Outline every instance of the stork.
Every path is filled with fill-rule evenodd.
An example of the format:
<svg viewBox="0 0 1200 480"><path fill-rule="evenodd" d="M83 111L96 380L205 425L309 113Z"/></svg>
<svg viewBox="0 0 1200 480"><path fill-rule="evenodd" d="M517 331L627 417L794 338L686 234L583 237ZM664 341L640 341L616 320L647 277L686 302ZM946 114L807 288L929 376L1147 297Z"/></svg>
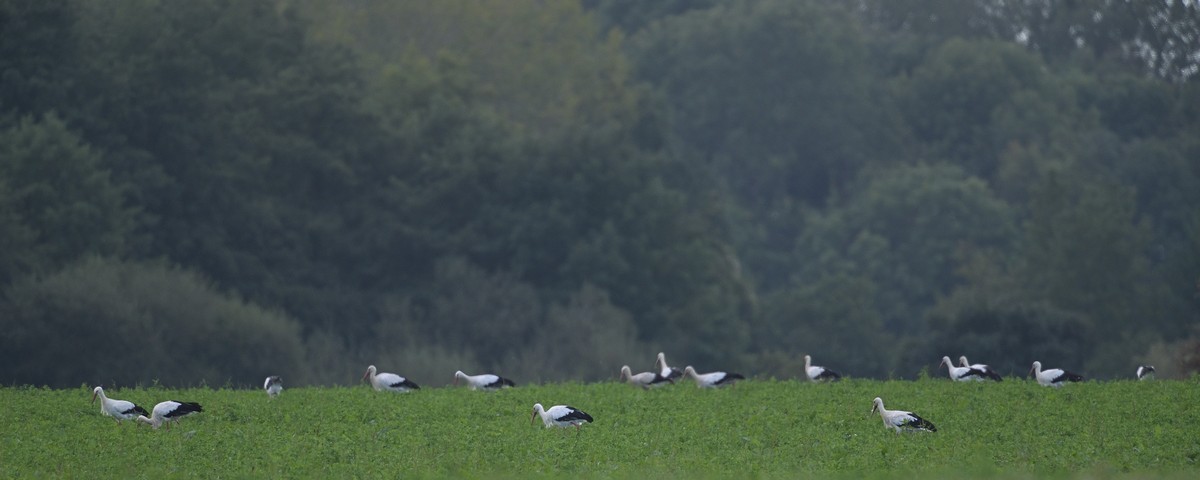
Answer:
<svg viewBox="0 0 1200 480"><path fill-rule="evenodd" d="M876 397L873 402L873 407L872 412L878 412L881 416L885 427L894 429L898 433L904 431L923 431L936 432L937 430L934 424L912 412L886 409L881 398Z"/></svg>
<svg viewBox="0 0 1200 480"><path fill-rule="evenodd" d="M1144 365L1137 368L1136 375L1138 380L1142 380L1153 379L1155 374L1155 370L1154 366L1150 365Z"/></svg>
<svg viewBox="0 0 1200 480"><path fill-rule="evenodd" d="M495 391L507 387L515 387L515 381L492 374L468 375L461 371L456 371L454 383L456 386L460 380L465 381L469 388L473 390Z"/></svg>
<svg viewBox="0 0 1200 480"><path fill-rule="evenodd" d="M573 407L565 405L557 405L545 410L540 403L536 403L533 407L533 411L531 417L531 425L537 416L540 416L546 428L574 426L578 432L581 425L585 423L589 423L593 421L593 417L588 414Z"/></svg>
<svg viewBox="0 0 1200 480"><path fill-rule="evenodd" d="M139 415L148 415L149 413L142 407L128 401L107 398L102 386L96 386L93 391L92 403L94 404L97 397L101 398L101 413L113 417L118 425L124 420L133 419Z"/></svg>
<svg viewBox="0 0 1200 480"><path fill-rule="evenodd" d="M840 379L841 375L837 372L821 366L815 366L811 364L811 355L804 355L805 365L805 372L809 379L814 382L823 381L835 381Z"/></svg>
<svg viewBox="0 0 1200 480"><path fill-rule="evenodd" d="M960 366L967 367L983 372L983 377L975 377L975 380L980 381L984 381L985 379L990 379L999 382L1003 380L1001 376L993 369L989 365L983 364L970 364L965 356L960 356Z"/></svg>
<svg viewBox="0 0 1200 480"><path fill-rule="evenodd" d="M683 376L683 372L679 369L670 367L667 363L663 352L658 352L656 360L656 366L659 370L659 375L673 382Z"/></svg>
<svg viewBox="0 0 1200 480"><path fill-rule="evenodd" d="M1031 368L1030 373L1034 374L1039 384L1044 386L1061 387L1066 382L1079 382L1084 380L1083 376L1059 368L1043 370L1040 361L1034 361Z"/></svg>
<svg viewBox="0 0 1200 480"><path fill-rule="evenodd" d="M280 376L267 376L264 382L264 389L270 398L274 398L278 396L283 389L282 380Z"/></svg>
<svg viewBox="0 0 1200 480"><path fill-rule="evenodd" d="M190 414L204 411L199 403L191 402L165 401L156 404L152 411L152 415L148 418L144 415L138 415L137 420L151 425L154 429L158 429L162 424L166 423L169 431L170 423Z"/></svg>
<svg viewBox="0 0 1200 480"><path fill-rule="evenodd" d="M944 364L948 369L950 378L955 381L960 382L968 382L982 379L984 372L967 366L959 367L954 366L952 362L948 356L944 356L939 367Z"/></svg>
<svg viewBox="0 0 1200 480"><path fill-rule="evenodd" d="M675 383L670 379L665 377L658 373L652 372L642 372L637 374L633 374L629 366L626 365L621 367L621 379L633 385L638 386L644 389L648 389L652 387L657 387Z"/></svg>
<svg viewBox="0 0 1200 480"><path fill-rule="evenodd" d="M374 365L369 365L362 379L368 379L375 390L380 391L387 391L401 393L405 393L414 390L418 390L420 387L412 381L393 373L388 373L384 372L378 373Z"/></svg>
<svg viewBox="0 0 1200 480"><path fill-rule="evenodd" d="M684 375L693 379L699 388L715 388L733 384L736 380L740 380L746 378L742 375L737 373L732 373L720 371L702 374L698 374L692 366L687 366L684 370Z"/></svg>

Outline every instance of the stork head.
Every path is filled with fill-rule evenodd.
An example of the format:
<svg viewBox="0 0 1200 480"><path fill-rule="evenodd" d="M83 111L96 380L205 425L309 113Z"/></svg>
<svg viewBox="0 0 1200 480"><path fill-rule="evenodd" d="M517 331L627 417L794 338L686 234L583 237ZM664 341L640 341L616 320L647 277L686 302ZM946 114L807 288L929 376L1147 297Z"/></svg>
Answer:
<svg viewBox="0 0 1200 480"><path fill-rule="evenodd" d="M365 380L372 376L374 376L376 372L376 367L373 365L369 365L362 379Z"/></svg>
<svg viewBox="0 0 1200 480"><path fill-rule="evenodd" d="M804 355L805 366L806 370L811 367L811 356L806 354L807 355Z"/></svg>
<svg viewBox="0 0 1200 480"><path fill-rule="evenodd" d="M872 413L876 413L883 409L883 402L880 397L876 397L873 401Z"/></svg>
<svg viewBox="0 0 1200 480"><path fill-rule="evenodd" d="M693 378L697 377L697 373L693 367L689 365L685 367L684 371L684 375Z"/></svg>
<svg viewBox="0 0 1200 480"><path fill-rule="evenodd" d="M971 366L970 365L967 359L968 358L964 356L960 356L959 360L960 362L960 366L967 367Z"/></svg>
<svg viewBox="0 0 1200 480"><path fill-rule="evenodd" d="M458 385L459 380L465 378L466 374L460 370L455 372L455 374L454 385Z"/></svg>
<svg viewBox="0 0 1200 480"><path fill-rule="evenodd" d="M98 395L102 394L103 390L102 386L98 386L94 388L91 402L93 405Z"/></svg>
<svg viewBox="0 0 1200 480"><path fill-rule="evenodd" d="M534 422L534 421L540 412L544 411L543 406L539 403L535 403L532 410L531 419L531 426Z"/></svg>
<svg viewBox="0 0 1200 480"><path fill-rule="evenodd" d="M620 380L624 381L630 379L632 376L632 371L628 365L624 365L621 368Z"/></svg>
<svg viewBox="0 0 1200 480"><path fill-rule="evenodd" d="M1034 361L1032 364L1031 369L1029 373L1029 375L1035 375L1036 373L1040 373L1042 366L1040 362L1041 361Z"/></svg>
<svg viewBox="0 0 1200 480"><path fill-rule="evenodd" d="M944 355L942 361L939 365L939 369L942 364L943 364L947 366L950 369L954 368L952 363L949 357Z"/></svg>

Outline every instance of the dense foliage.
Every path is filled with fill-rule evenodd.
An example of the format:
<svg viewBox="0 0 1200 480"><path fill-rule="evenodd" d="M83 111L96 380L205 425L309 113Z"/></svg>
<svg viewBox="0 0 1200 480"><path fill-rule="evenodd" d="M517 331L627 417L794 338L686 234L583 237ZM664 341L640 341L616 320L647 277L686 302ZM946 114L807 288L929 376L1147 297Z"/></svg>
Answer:
<svg viewBox="0 0 1200 480"><path fill-rule="evenodd" d="M598 379L661 349L679 362L791 378L806 352L854 377L914 377L942 356L966 353L1016 373L1037 359L1100 377L1127 377L1138 363L1155 363L1163 377L1195 373L1200 350L1200 6L1196 2L811 0L402 2L383 0L0 0L0 382L71 386L83 382L248 384L271 372L297 384L345 384L369 362L422 379L485 367L523 380Z"/></svg>
<svg viewBox="0 0 1200 480"><path fill-rule="evenodd" d="M384 476L429 477L666 478L915 478L1190 478L1196 476L1200 447L1194 432L1200 425L1200 406L1194 400L1195 382L1086 382L1055 390L1013 377L1001 383L956 383L944 378L909 381L851 380L833 384L812 384L806 381L748 381L723 390L701 390L688 383L647 391L616 383L524 385L492 394L461 388L426 388L408 395L373 391L367 386L287 389L272 401L261 390L132 388L106 390L109 395L148 407L166 398L200 403L205 410L156 431L144 425L117 424L89 402L90 387L67 389L0 388L0 400L6 405L24 405L23 414L0 416L0 477L375 477ZM532 404L570 404L595 418L579 430L546 430L539 419L531 423ZM935 424L938 432L897 433L885 427L870 406L878 395L889 409L911 410Z"/></svg>

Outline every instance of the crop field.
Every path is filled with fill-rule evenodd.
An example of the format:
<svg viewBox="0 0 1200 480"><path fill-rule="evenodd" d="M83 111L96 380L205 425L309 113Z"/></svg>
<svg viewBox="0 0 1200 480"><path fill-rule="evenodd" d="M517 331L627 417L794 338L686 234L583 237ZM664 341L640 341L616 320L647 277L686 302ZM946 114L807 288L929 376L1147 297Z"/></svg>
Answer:
<svg viewBox="0 0 1200 480"><path fill-rule="evenodd" d="M913 381L847 380L830 384L764 380L747 381L722 390L701 390L688 383L647 391L616 383L533 385L487 393L458 388L427 388L408 394L376 392L367 387L291 388L272 401L261 390L136 388L108 390L109 397L133 401L148 409L165 399L200 402L205 411L158 430L130 421L119 425L90 402L91 389L0 388L0 477L141 478L183 477L356 478L441 477L658 478L783 478L794 477L873 478L1196 478L1200 473L1200 385L1196 381L1089 382L1053 389L1010 377L1001 383L953 383L942 378ZM579 431L531 425L532 404L568 404L590 413L596 420ZM879 395L890 409L911 410L936 424L938 431L898 434L885 428L870 403Z"/></svg>

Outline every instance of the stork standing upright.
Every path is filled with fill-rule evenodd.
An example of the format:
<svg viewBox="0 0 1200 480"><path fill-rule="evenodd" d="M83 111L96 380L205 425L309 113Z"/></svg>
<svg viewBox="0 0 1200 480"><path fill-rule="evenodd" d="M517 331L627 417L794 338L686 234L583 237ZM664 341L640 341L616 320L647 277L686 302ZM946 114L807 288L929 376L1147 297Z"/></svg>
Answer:
<svg viewBox="0 0 1200 480"><path fill-rule="evenodd" d="M885 427L894 429L898 433L904 431L923 431L936 432L937 430L934 424L912 412L897 410L887 410L884 406L883 401L880 397L876 397L873 401L873 407L872 412L878 412L881 416Z"/></svg>
<svg viewBox="0 0 1200 480"><path fill-rule="evenodd" d="M999 382L1003 380L1001 375L1000 375L988 365L984 364L970 364L964 354L959 358L961 366L971 368L983 372L983 377L975 377L975 380L980 381L987 379L993 380Z"/></svg>
<svg viewBox="0 0 1200 480"><path fill-rule="evenodd" d="M1030 373L1034 375L1040 385L1047 386L1060 387L1067 382L1079 382L1084 380L1084 376L1061 369L1056 368L1052 369L1042 370L1042 365L1040 361L1034 361L1031 368Z"/></svg>
<svg viewBox="0 0 1200 480"><path fill-rule="evenodd" d="M139 415L149 415L149 413L142 407L128 401L107 398L102 386L96 386L93 391L93 396L91 402L94 404L97 397L101 399L101 413L113 417L118 425L124 420L134 419Z"/></svg>
<svg viewBox="0 0 1200 480"><path fill-rule="evenodd" d="M264 389L270 398L274 398L278 396L283 389L282 380L280 376L267 376L264 382Z"/></svg>
<svg viewBox="0 0 1200 480"><path fill-rule="evenodd" d="M455 371L455 377L454 384L457 385L460 380L464 381L468 386L472 390L495 391L507 387L515 387L515 381L492 374L468 375L461 371Z"/></svg>
<svg viewBox="0 0 1200 480"><path fill-rule="evenodd" d="M684 375L694 380L699 388L715 388L732 384L737 380L741 380L745 378L742 374L719 371L702 374L698 374L692 366L687 366L684 370Z"/></svg>
<svg viewBox="0 0 1200 480"><path fill-rule="evenodd" d="M664 352L658 352L656 360L656 366L659 370L659 375L671 381L672 383L683 376L683 372L676 368L670 367L667 363Z"/></svg>
<svg viewBox="0 0 1200 480"><path fill-rule="evenodd" d="M380 391L387 391L399 393L405 393L414 390L418 390L420 387L412 381L393 373L382 372L378 373L374 365L369 365L362 379L368 379L375 390Z"/></svg>
<svg viewBox="0 0 1200 480"><path fill-rule="evenodd" d="M621 367L621 380L644 389L648 389L652 387L657 387L673 383L673 381L668 378L663 377L661 374L653 372L642 372L637 374L633 374L629 366L627 365Z"/></svg>
<svg viewBox="0 0 1200 480"><path fill-rule="evenodd" d="M540 403L536 403L533 407L531 418L531 425L536 417L540 416L546 428L574 426L578 432L581 424L593 422L593 417L586 413L573 407L565 405L555 405L548 409L544 409Z"/></svg>
<svg viewBox="0 0 1200 480"><path fill-rule="evenodd" d="M976 370L970 367L955 367L948 356L944 356L940 365L946 365L951 379L958 382L968 382L975 381L982 378L984 374L982 371Z"/></svg>
<svg viewBox="0 0 1200 480"><path fill-rule="evenodd" d="M148 418L144 415L138 415L137 420L151 425L154 429L158 429L165 422L169 431L170 424L185 416L204 411L199 403L191 402L166 401L156 404L152 411L152 415Z"/></svg>
<svg viewBox="0 0 1200 480"><path fill-rule="evenodd" d="M816 382L821 381L835 381L841 378L841 375L837 372L821 366L816 366L812 365L811 355L804 355L805 365L805 372L810 381Z"/></svg>

